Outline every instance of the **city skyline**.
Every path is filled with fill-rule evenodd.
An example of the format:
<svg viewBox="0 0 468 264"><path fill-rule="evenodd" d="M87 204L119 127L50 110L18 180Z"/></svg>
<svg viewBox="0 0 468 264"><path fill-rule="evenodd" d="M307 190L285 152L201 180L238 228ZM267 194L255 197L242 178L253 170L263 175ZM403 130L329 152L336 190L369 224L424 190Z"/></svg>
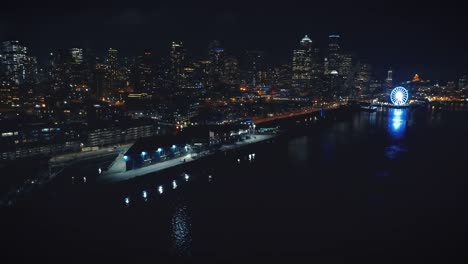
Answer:
<svg viewBox="0 0 468 264"><path fill-rule="evenodd" d="M182 4L178 6L166 2L144 8L123 8L117 3L111 6L97 5L91 10L83 8L64 8L57 5L47 9L30 5L20 11L3 8L0 31L0 40L18 39L43 61L51 49L81 47L104 51L111 47L117 48L123 54L134 55L148 48L152 49L158 58L166 54L172 41L182 41L193 56L205 56L207 44L214 39L220 40L226 49L236 54L240 54L245 50L256 49L265 50L274 64L290 63L290 51L296 47L298 39L306 34L322 48L326 47L328 34L340 34L344 41L343 50L357 53L362 60L373 65L383 76L387 67L391 67L402 76L409 79L415 72L432 79L453 80L467 73L466 59L468 54L465 49L467 38L457 32L462 30L461 13L454 5L448 4L441 8L428 4L386 2L381 5L370 2L362 1L353 5L336 2L338 8L332 4L316 3L310 4L304 3L288 6L280 6L273 4L254 3L248 6L223 7L206 4Z"/></svg>

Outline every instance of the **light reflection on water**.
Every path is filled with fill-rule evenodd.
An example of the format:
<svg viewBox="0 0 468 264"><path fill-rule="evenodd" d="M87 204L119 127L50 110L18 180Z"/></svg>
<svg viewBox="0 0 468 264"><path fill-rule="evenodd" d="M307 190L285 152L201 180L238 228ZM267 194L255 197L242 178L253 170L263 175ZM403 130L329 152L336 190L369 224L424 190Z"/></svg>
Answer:
<svg viewBox="0 0 468 264"><path fill-rule="evenodd" d="M175 209L175 211L171 221L172 232L171 233L173 242L174 250L175 255L180 256L190 256L191 254L192 237L191 232L191 222L189 210L185 204L178 204Z"/></svg>
<svg viewBox="0 0 468 264"><path fill-rule="evenodd" d="M402 138L406 129L407 117L407 110L405 109L395 109L393 108L388 110L388 125L389 131L393 138L398 139Z"/></svg>
<svg viewBox="0 0 468 264"><path fill-rule="evenodd" d="M388 129L392 138L396 140L402 139L406 130L407 120L407 114L408 114L406 109L397 109L391 108L388 112ZM407 148L400 143L390 145L385 148L385 156L389 159L395 159L402 153L407 151Z"/></svg>

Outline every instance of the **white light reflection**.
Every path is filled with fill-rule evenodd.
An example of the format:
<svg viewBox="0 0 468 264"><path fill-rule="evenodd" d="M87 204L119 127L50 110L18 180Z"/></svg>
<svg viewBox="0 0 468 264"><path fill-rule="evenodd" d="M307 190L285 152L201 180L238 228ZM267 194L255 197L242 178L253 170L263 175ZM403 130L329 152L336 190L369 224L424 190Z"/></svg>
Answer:
<svg viewBox="0 0 468 264"><path fill-rule="evenodd" d="M158 189L159 194L163 194L163 186L159 186Z"/></svg>
<svg viewBox="0 0 468 264"><path fill-rule="evenodd" d="M172 218L172 235L174 246L174 250L177 256L187 256L191 255L190 249L192 241L191 232L191 221L188 210L187 206L183 205L179 205L175 210L175 212Z"/></svg>
<svg viewBox="0 0 468 264"><path fill-rule="evenodd" d="M172 183L173 189L176 189L177 187L177 183L174 179Z"/></svg>

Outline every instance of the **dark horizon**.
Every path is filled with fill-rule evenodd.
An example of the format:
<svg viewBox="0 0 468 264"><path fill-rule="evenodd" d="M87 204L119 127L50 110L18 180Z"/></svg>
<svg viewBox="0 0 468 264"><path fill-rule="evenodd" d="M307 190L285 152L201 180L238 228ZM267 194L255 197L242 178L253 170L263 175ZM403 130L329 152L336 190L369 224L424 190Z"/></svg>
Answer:
<svg viewBox="0 0 468 264"><path fill-rule="evenodd" d="M358 55L359 59L374 66L377 77L384 78L387 67L393 67L397 80L406 80L416 73L425 79L456 81L459 77L468 73L467 60L468 52L465 48L468 44L468 38L459 33L464 31L462 9L445 1L443 7L428 3L410 3L361 1L357 3L320 3L292 2L288 6L269 3L229 4L219 3L152 3L144 8L123 8L119 1L106 5L95 4L91 6L84 4L77 8L61 7L52 1L47 7L35 7L33 3L26 4L21 11L3 4L0 21L0 40L17 39L24 43L41 62L51 50L75 47L91 48L100 53L111 47L119 49L122 54L135 55L150 47L158 58L168 55L171 40L183 41L191 58L205 56L209 41L219 39L228 52L239 56L247 49L265 50L273 64L290 63L293 49L297 47L301 38L306 34L322 49L326 48L328 35L334 33L341 34L343 50Z"/></svg>

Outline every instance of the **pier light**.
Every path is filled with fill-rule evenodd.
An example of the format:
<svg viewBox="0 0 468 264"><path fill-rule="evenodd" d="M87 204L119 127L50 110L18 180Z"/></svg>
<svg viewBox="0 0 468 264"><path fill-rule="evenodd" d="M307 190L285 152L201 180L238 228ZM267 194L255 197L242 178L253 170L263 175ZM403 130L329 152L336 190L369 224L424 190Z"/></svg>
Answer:
<svg viewBox="0 0 468 264"><path fill-rule="evenodd" d="M128 197L127 196L124 200L125 205L129 206L128 205L130 204L130 198Z"/></svg>
<svg viewBox="0 0 468 264"><path fill-rule="evenodd" d="M143 198L146 199L148 195L146 191L143 191L142 194Z"/></svg>
<svg viewBox="0 0 468 264"><path fill-rule="evenodd" d="M147 152L143 151L144 152L141 152L142 157L143 156L147 155Z"/></svg>
<svg viewBox="0 0 468 264"><path fill-rule="evenodd" d="M172 148L175 149L176 147L176 145L172 145Z"/></svg>
<svg viewBox="0 0 468 264"><path fill-rule="evenodd" d="M157 151L159 153L161 153L163 149L162 148L158 148Z"/></svg>
<svg viewBox="0 0 468 264"><path fill-rule="evenodd" d="M128 162L129 158L128 156L124 156L123 158L126 162L127 160Z"/></svg>

